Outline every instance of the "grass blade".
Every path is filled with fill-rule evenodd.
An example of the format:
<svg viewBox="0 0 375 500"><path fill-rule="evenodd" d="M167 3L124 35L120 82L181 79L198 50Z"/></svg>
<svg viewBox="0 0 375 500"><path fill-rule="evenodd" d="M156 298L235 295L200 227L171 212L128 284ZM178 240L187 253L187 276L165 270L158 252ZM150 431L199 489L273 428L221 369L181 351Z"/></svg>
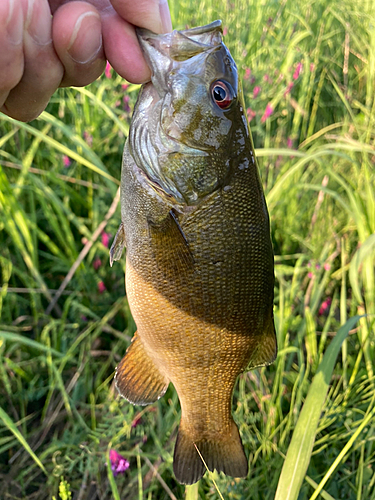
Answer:
<svg viewBox="0 0 375 500"><path fill-rule="evenodd" d="M355 316L347 321L338 331L334 339L331 343L326 352L311 385L292 437L291 441L282 470L276 493L275 500L297 500L299 492L309 464L320 416L325 399L337 356L340 350L342 343L359 318L359 316Z"/></svg>
<svg viewBox="0 0 375 500"><path fill-rule="evenodd" d="M32 450L28 443L17 427L7 413L0 406L0 418L8 429L13 433L23 447L30 455L43 472L47 475L47 472L40 460L37 456Z"/></svg>

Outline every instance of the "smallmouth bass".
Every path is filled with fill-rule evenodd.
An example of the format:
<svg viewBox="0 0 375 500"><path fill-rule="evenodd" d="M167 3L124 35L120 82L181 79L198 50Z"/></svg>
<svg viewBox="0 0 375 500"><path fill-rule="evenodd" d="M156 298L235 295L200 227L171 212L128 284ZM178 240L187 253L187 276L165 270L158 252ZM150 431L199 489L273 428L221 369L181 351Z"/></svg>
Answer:
<svg viewBox="0 0 375 500"><path fill-rule="evenodd" d="M217 470L236 477L246 477L248 464L237 427L231 415L232 395L238 374L246 370L271 363L276 357L277 348L273 317L273 294L274 280L273 257L268 214L245 112L242 91L235 62L222 41L221 20L206 26L159 35L143 29L137 29L138 38L152 72L152 80L141 87L124 152L121 185L121 224L110 251L111 263L119 258L126 245L126 292L137 329L131 344L116 371L115 381L120 394L133 404L148 405L163 396L171 381L177 391L181 405L181 419L174 452L174 473L180 483L191 484L199 480L206 470L197 449L210 470Z"/></svg>

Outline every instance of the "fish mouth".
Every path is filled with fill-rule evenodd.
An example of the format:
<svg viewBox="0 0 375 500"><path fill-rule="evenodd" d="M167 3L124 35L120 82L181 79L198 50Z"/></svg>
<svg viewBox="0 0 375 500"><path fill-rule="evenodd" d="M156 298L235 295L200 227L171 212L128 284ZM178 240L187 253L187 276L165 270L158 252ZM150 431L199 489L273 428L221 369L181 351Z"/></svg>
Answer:
<svg viewBox="0 0 375 500"><path fill-rule="evenodd" d="M158 90L165 89L165 75L172 71L177 63L191 58L203 52L211 51L222 44L222 20L218 20L204 26L179 31L175 30L170 33L162 34L156 34L144 28L137 28L136 33L144 56L151 70L152 75L151 79L153 83Z"/></svg>

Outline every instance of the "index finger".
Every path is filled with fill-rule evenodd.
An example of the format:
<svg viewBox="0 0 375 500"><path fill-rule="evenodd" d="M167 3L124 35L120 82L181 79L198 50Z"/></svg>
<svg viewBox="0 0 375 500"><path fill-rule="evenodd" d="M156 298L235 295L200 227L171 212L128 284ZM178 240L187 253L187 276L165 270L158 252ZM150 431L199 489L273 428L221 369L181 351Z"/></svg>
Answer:
<svg viewBox="0 0 375 500"><path fill-rule="evenodd" d="M112 5L119 15L133 25L148 29L158 34L165 33L172 31L172 26L170 13L168 5L168 0L111 0Z"/></svg>
<svg viewBox="0 0 375 500"><path fill-rule="evenodd" d="M136 35L135 28L137 26L143 27L155 32L160 33L167 31L171 31L172 28L167 0L111 0L113 7L112 9L106 9L102 11L102 18L103 40L106 57L117 73L132 83L144 83L150 80L151 74L150 70L144 58Z"/></svg>

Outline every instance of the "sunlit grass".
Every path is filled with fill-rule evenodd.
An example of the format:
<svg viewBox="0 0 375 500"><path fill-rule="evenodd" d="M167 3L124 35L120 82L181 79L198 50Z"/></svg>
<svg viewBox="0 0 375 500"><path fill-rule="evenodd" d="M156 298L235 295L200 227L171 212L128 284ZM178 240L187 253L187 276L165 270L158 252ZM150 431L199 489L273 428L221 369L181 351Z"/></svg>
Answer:
<svg viewBox="0 0 375 500"><path fill-rule="evenodd" d="M375 3L357 0L275 1L202 2L195 4L182 0L170 4L175 28L205 24L221 17L227 34L225 38L242 74L246 104L271 217L276 272L275 319L279 349L277 361L270 367L240 375L232 409L249 458L250 472L246 480L208 474L188 492L191 498L269 500L278 499L375 500L375 340ZM23 499L73 499L181 499L186 489L175 481L172 470L173 450L180 414L177 396L172 386L157 404L143 408L130 405L118 397L112 383L114 370L136 329L124 294L124 259L109 268L108 246L120 223L120 209L109 212L119 184L122 151L139 86L127 85L113 71L110 79L104 76L88 88L58 90L43 116L28 125L1 117L0 154L0 473L4 498ZM108 467L108 449L114 448L131 463L128 471L115 477ZM77 267L53 309L50 303L73 266ZM81 252L104 220L107 224L84 256Z"/></svg>

